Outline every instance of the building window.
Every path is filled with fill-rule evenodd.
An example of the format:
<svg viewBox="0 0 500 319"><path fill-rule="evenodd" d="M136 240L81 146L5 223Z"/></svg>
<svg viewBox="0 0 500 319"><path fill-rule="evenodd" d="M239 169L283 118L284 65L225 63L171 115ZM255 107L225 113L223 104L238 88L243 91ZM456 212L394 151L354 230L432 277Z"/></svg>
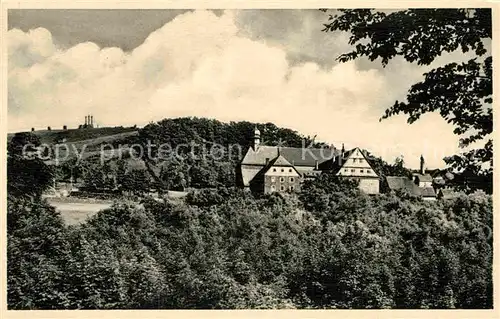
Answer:
<svg viewBox="0 0 500 319"><path fill-rule="evenodd" d="M283 185L281 185L280 189L281 191L285 191L285 186Z"/></svg>
<svg viewBox="0 0 500 319"><path fill-rule="evenodd" d="M360 173L364 173L364 170L362 169L361 168Z"/></svg>
<svg viewBox="0 0 500 319"><path fill-rule="evenodd" d="M290 167L289 172L292 172L292 169Z"/></svg>
<svg viewBox="0 0 500 319"><path fill-rule="evenodd" d="M346 168L345 167L344 172L348 172L348 169Z"/></svg>
<svg viewBox="0 0 500 319"><path fill-rule="evenodd" d="M290 186L290 191L294 191L294 186Z"/></svg>
<svg viewBox="0 0 500 319"><path fill-rule="evenodd" d="M275 191L276 189L275 185L271 185L271 191Z"/></svg>
<svg viewBox="0 0 500 319"><path fill-rule="evenodd" d="M371 173L371 170L369 169L367 169L367 173Z"/></svg>
<svg viewBox="0 0 500 319"><path fill-rule="evenodd" d="M276 172L276 168L273 168L273 172Z"/></svg>
<svg viewBox="0 0 500 319"><path fill-rule="evenodd" d="M284 169L282 167L281 172L284 172Z"/></svg>
<svg viewBox="0 0 500 319"><path fill-rule="evenodd" d="M273 177L275 176L271 177L271 182L275 182L275 177Z"/></svg>
<svg viewBox="0 0 500 319"><path fill-rule="evenodd" d="M362 163L363 161L362 157L361 159L360 157L359 162Z"/></svg>
<svg viewBox="0 0 500 319"><path fill-rule="evenodd" d="M356 163L356 158L351 159L353 160L353 163Z"/></svg>
<svg viewBox="0 0 500 319"><path fill-rule="evenodd" d="M355 169L351 169L351 172L354 173L355 171Z"/></svg>
<svg viewBox="0 0 500 319"><path fill-rule="evenodd" d="M293 183L294 181L294 177L290 177L289 180L289 181Z"/></svg>
<svg viewBox="0 0 500 319"><path fill-rule="evenodd" d="M284 177L280 177L280 181L281 183L285 182L285 178Z"/></svg>

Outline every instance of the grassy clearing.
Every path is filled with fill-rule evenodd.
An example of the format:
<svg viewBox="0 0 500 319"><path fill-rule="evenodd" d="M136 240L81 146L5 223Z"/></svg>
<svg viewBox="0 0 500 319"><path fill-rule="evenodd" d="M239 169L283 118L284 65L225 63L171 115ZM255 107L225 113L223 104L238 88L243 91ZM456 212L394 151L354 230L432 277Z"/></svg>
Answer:
<svg viewBox="0 0 500 319"><path fill-rule="evenodd" d="M101 210L109 208L113 203L113 201L105 200L90 199L68 198L50 198L46 200L50 203L49 204L55 207L57 211L59 211L63 219L67 225L72 225L81 223L85 221L88 217L92 216Z"/></svg>

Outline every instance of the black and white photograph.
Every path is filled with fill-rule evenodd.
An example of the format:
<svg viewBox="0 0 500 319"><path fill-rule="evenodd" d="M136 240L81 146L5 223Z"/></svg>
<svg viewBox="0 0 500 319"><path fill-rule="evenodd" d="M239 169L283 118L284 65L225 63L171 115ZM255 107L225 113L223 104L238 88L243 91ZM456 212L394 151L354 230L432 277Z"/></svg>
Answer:
<svg viewBox="0 0 500 319"><path fill-rule="evenodd" d="M99 8L7 8L3 42L7 59L1 63L5 76L5 170L5 300L9 314L21 310L310 309L493 309L493 25L496 7L396 8L336 8L334 3L321 8Z"/></svg>

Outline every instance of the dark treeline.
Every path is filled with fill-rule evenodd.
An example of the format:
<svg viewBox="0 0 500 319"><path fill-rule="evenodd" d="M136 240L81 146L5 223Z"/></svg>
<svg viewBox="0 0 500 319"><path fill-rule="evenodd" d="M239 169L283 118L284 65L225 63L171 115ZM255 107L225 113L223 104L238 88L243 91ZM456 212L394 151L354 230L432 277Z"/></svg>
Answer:
<svg viewBox="0 0 500 319"><path fill-rule="evenodd" d="M119 146L128 145L132 150L121 152L120 158L107 159L103 162L99 153L79 161L73 157L52 167L56 180L69 182L72 178L81 188L93 192L112 190L140 193L146 193L153 188L161 191L172 190L182 190L193 188L233 187L238 185L238 164L252 142L255 127L260 129L264 145L280 145L294 147L332 147L309 136L304 136L293 130L279 127L271 123L232 122L226 123L211 119L187 117L185 118L166 119L156 123L152 123L139 130L139 135L125 136L119 139L105 142L113 145L117 156ZM455 175L455 179L448 181L446 185L440 185L471 193L478 189L484 190L487 194L492 194L492 176L481 175L467 170ZM407 176L411 178L412 171L406 167L402 158L398 158L392 165L374 154L369 154L370 160L374 170L379 174L382 185L386 176ZM25 143L40 144L39 136L29 133L18 133L9 141L9 147L20 152ZM13 179L18 174L23 174L21 170L13 169ZM93 144L89 149L96 150L100 149L100 144ZM173 150L159 153L160 145L168 145L163 150ZM142 146L142 156L139 150Z"/></svg>
<svg viewBox="0 0 500 319"><path fill-rule="evenodd" d="M131 158L130 152L124 152L122 157L102 162L99 155L78 162L73 158L60 164L56 169L57 180L69 181L71 177L81 182L83 187L91 191L101 191L105 189L116 189L140 193L144 193L152 188L162 190L183 190L190 188L237 187L237 165L252 142L255 127L260 129L264 145L280 145L294 147L332 147L321 141L315 141L313 137L304 136L290 129L280 128L271 123L264 124L245 122L236 122L224 123L210 118L184 118L166 119L156 123L152 123L139 130L139 136L129 136L114 142L130 146L137 152L132 157L139 158L140 165ZM370 154L371 163L383 183L385 176L412 176L411 170L405 167L403 159L399 158L391 165L374 154ZM480 175L460 174L446 186L454 187L467 192L472 192L478 189L491 193L491 181L477 181ZM162 153L159 152L160 145L168 145L163 150L173 150ZM25 140L36 139L36 136L28 137L23 135ZM143 152L141 158L138 149L141 144Z"/></svg>
<svg viewBox="0 0 500 319"><path fill-rule="evenodd" d="M293 130L279 127L271 123L234 122L225 123L209 118L184 118L166 119L156 123L152 123L139 130L139 135L127 137L118 141L121 144L127 145L137 152L132 157L126 151L121 159L113 159L101 163L99 153L95 157L78 162L74 158L62 163L57 169L58 180L69 181L71 177L82 182L85 188L92 191L116 188L141 193L147 192L151 188L167 190L183 190L187 188L234 187L237 181L236 167L252 142L255 127L259 128L263 136L263 142L267 145L276 145L280 142L283 146L298 147L322 146L326 144L316 142L310 137L304 136ZM138 144L143 150L141 160L148 165L138 165L129 158L140 157ZM162 149L173 151L159 154L160 144L166 146Z"/></svg>
<svg viewBox="0 0 500 319"><path fill-rule="evenodd" d="M65 227L59 214L42 200L24 196L8 196L8 304L10 309L36 309L193 308L492 308L492 201L490 196L479 193L433 203L410 199L403 200L393 195L370 197L360 193L353 184L337 180L334 176L325 175L315 181L306 182L300 194L285 196L275 195L256 198L242 190L225 188L190 193L185 203L159 202L145 198L142 204L122 203L100 212L79 226Z"/></svg>

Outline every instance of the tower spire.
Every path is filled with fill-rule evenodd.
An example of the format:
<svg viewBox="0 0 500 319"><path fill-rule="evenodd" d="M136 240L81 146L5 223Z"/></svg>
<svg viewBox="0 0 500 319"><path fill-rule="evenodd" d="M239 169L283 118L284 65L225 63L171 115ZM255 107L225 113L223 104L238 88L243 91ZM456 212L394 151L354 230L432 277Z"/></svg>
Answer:
<svg viewBox="0 0 500 319"><path fill-rule="evenodd" d="M426 168L425 167L425 160L423 156L424 155L421 155L420 160L420 173L423 175L425 175Z"/></svg>

